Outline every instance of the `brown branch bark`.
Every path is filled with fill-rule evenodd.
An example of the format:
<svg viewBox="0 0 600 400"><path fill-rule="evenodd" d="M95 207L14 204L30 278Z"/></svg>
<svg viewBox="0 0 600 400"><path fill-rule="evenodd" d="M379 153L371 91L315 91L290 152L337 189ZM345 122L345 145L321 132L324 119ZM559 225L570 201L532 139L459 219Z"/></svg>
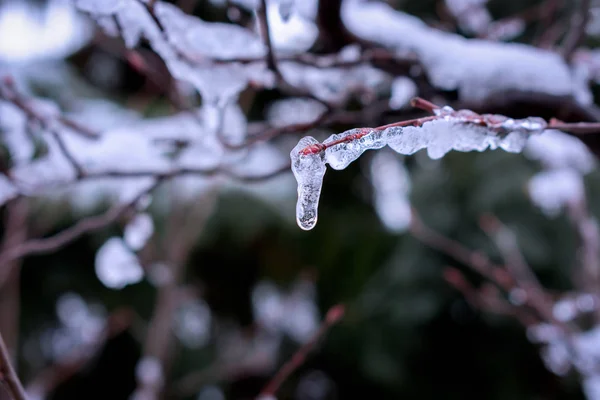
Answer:
<svg viewBox="0 0 600 400"><path fill-rule="evenodd" d="M570 61L575 51L585 38L586 28L589 22L590 16L590 12L591 0L579 0L579 3L571 19L569 30L563 44L561 53L566 60Z"/></svg>
<svg viewBox="0 0 600 400"><path fill-rule="evenodd" d="M15 260L4 264L0 264L0 269L7 277L5 284L0 286L0 332L3 336L8 350L12 357L13 363L16 367L16 352L18 347L20 303L20 274L21 260ZM27 229L28 205L25 199L17 199L6 206L5 232L1 248L4 251L23 244L27 238Z"/></svg>
<svg viewBox="0 0 600 400"><path fill-rule="evenodd" d="M27 396L23 387L11 362L11 358L2 336L0 333L0 380L6 387L13 400L27 400Z"/></svg>
<svg viewBox="0 0 600 400"><path fill-rule="evenodd" d="M167 249L165 257L170 269L170 279L164 284L158 287L154 310L147 331L142 360L152 360L160 365L162 377L159 381L152 382L139 380L136 392L142 398L159 399L164 391L164 382L168 375L174 344L172 330L173 316L180 301L180 292L182 280L185 272L185 263L195 239L202 231L201 227L210 214L216 200L216 193L210 192L194 206L200 207L201 217L195 216L193 227L188 223L190 210L185 208L176 208L173 202L171 206L173 211L167 224L167 231L164 237L164 242L160 246ZM192 228L193 232L188 228Z"/></svg>
<svg viewBox="0 0 600 400"><path fill-rule="evenodd" d="M318 343L331 327L342 319L345 309L343 305L337 305L329 309L327 313L324 321L318 330L309 341L296 351L289 361L285 363L272 379L261 392L257 399L266 399L274 396L286 379L304 363L307 357L314 349Z"/></svg>

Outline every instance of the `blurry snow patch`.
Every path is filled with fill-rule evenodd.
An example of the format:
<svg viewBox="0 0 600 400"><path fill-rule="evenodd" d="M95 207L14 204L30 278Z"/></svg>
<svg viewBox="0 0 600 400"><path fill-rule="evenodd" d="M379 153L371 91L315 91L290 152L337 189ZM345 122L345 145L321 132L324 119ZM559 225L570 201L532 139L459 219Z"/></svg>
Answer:
<svg viewBox="0 0 600 400"><path fill-rule="evenodd" d="M76 6L83 11L94 14L104 14L108 15L116 12L123 6L124 2L123 0L75 0Z"/></svg>
<svg viewBox="0 0 600 400"><path fill-rule="evenodd" d="M93 28L74 8L70 0L49 0L41 7L31 2L20 0L8 0L0 3L0 37L5 39L0 41L0 62L13 63L29 63L52 59L63 59L81 48L92 38Z"/></svg>
<svg viewBox="0 0 600 400"><path fill-rule="evenodd" d="M300 378L295 391L295 399L300 400L323 400L329 398L333 390L335 390L335 383L322 371L318 370L314 370L307 373Z"/></svg>
<svg viewBox="0 0 600 400"><path fill-rule="evenodd" d="M376 153L373 158L370 165L370 177L374 191L374 203L376 211L380 219L387 229L393 232L403 232L408 229L411 221L411 207L409 199L409 195L411 184L409 175L403 163L396 154L390 151L383 150Z"/></svg>
<svg viewBox="0 0 600 400"><path fill-rule="evenodd" d="M595 158L586 145L575 137L556 130L547 130L543 135L539 135L530 139L523 153L529 158L539 161L545 170L538 173L529 181L528 189L531 201L550 217L557 216L567 204L578 202L585 198L585 192L583 176L593 170L596 164Z"/></svg>
<svg viewBox="0 0 600 400"><path fill-rule="evenodd" d="M485 37L489 40L500 41L507 41L512 40L524 33L527 26L525 20L518 18L512 18L510 19L496 22L491 25L488 30Z"/></svg>
<svg viewBox="0 0 600 400"><path fill-rule="evenodd" d="M561 328L548 324L542 324L530 328L528 334L529 338L535 343L540 343L545 344L541 351L543 361L548 369L552 372L560 376L564 376L574 367L584 378L584 387L587 383L589 386L583 388L587 395L591 395L595 396L595 391L598 389L597 382L588 379L597 375L597 361L600 356L600 326L595 326L584 332L571 333L567 339ZM536 335L531 335L532 329L539 331ZM598 397L587 397L591 399L595 399ZM539 332L546 332L540 336Z"/></svg>
<svg viewBox="0 0 600 400"><path fill-rule="evenodd" d="M114 129L124 125L131 125L142 118L137 112L119 105L116 103L103 99L79 99L70 111L65 116L90 128L101 132L105 130Z"/></svg>
<svg viewBox="0 0 600 400"><path fill-rule="evenodd" d="M252 10L257 9L260 3L260 0L209 0L210 3L217 6L224 6L230 3L237 6L244 8L247 10Z"/></svg>
<svg viewBox="0 0 600 400"><path fill-rule="evenodd" d="M553 217L558 215L562 209L570 203L574 203L580 201L585 195L585 191L582 177L580 173L572 169L559 169L557 170L543 171L535 175L529 182L528 186L529 194L533 203L544 211L549 216Z"/></svg>
<svg viewBox="0 0 600 400"><path fill-rule="evenodd" d="M175 315L175 323L174 327L176 335L185 346L191 348L198 348L207 344L210 338L211 324L211 312L209 306L201 299L187 302L180 306Z"/></svg>
<svg viewBox="0 0 600 400"><path fill-rule="evenodd" d="M587 34L594 36L600 36L600 4L591 6L589 11L590 17L588 24L586 26L586 30Z"/></svg>
<svg viewBox="0 0 600 400"><path fill-rule="evenodd" d="M218 386L214 385L207 385L202 388L197 397L196 400L226 400L225 394Z"/></svg>
<svg viewBox="0 0 600 400"><path fill-rule="evenodd" d="M113 289L121 289L128 285L140 282L144 276L144 272L137 257L127 246L121 238L114 237L107 240L97 252L95 260L95 269L98 279L107 287Z"/></svg>
<svg viewBox="0 0 600 400"><path fill-rule="evenodd" d="M571 135L555 130L547 130L541 135L537 135L530 138L524 150L524 155L531 159L539 161L544 167L550 169L571 168L584 174L591 172L595 167L596 161L594 156L586 145L579 139Z"/></svg>
<svg viewBox="0 0 600 400"><path fill-rule="evenodd" d="M582 387L583 385L583 391L587 400L600 400L600 375L596 374L584 377Z"/></svg>
<svg viewBox="0 0 600 400"><path fill-rule="evenodd" d="M47 329L42 332L41 336L35 343L41 347L41 351L45 358L54 362L61 362L68 358L75 350L80 352L88 346L94 346L97 342L104 328L106 319L106 311L100 304L88 304L78 293L68 292L60 296L56 303L56 312L59 322L58 326Z"/></svg>
<svg viewBox="0 0 600 400"><path fill-rule="evenodd" d="M143 248L149 239L153 235L154 229L154 224L151 216L147 213L139 213L126 225L124 232L124 238L125 242L132 250L137 251Z"/></svg>
<svg viewBox="0 0 600 400"><path fill-rule="evenodd" d="M215 103L234 98L245 88L251 78L255 80L266 81L270 75L263 66L263 74L235 63L224 65L213 65L211 59L255 58L263 56L265 49L260 37L242 27L232 24L207 22L185 13L176 6L160 1L155 3L154 12L157 22L148 12L143 4L136 0L120 0L120 6L112 8L114 1L109 6L91 14L108 35L119 34L108 21L115 17L122 29L122 34L127 46L134 48L142 37L148 40L153 49L164 61L174 78L191 83L200 93L206 102Z"/></svg>
<svg viewBox="0 0 600 400"><path fill-rule="evenodd" d="M458 22L461 29L466 32L471 34L482 35L486 33L488 28L492 22L492 17L486 6L487 0L445 0L446 7Z"/></svg>
<svg viewBox="0 0 600 400"><path fill-rule="evenodd" d="M382 44L402 54L408 51L414 52L424 67L434 86L444 90L458 90L461 100L470 101L482 101L495 94L510 90L542 93L559 96L566 96L574 94L574 82L569 68L559 54L516 43L503 43L474 39L467 39L461 36L440 31L430 28L420 19L395 10L389 5L383 2L373 2L362 0L346 0L342 6L342 17L346 27L354 34L361 38Z"/></svg>
<svg viewBox="0 0 600 400"><path fill-rule="evenodd" d="M188 39L184 42L176 44L179 49L192 57L200 54L208 58L224 60L230 60L238 58L258 58L263 57L266 53L266 48L259 36L240 26L226 23L209 23L196 18L188 19L189 29L185 36Z"/></svg>
<svg viewBox="0 0 600 400"><path fill-rule="evenodd" d="M299 98L286 98L288 99L278 100L270 105L267 112L267 119L270 124L275 127L282 127L295 124L307 124L315 121L326 111L326 107L321 103L313 99Z"/></svg>
<svg viewBox="0 0 600 400"><path fill-rule="evenodd" d="M159 287L167 284L172 281L173 277L172 272L168 265L161 262L157 262L149 266L147 271L148 279L153 285Z"/></svg>
<svg viewBox="0 0 600 400"><path fill-rule="evenodd" d="M267 281L261 282L254 287L252 294L252 303L256 321L267 330L274 333L284 333L300 343L305 343L312 337L318 328L320 319L315 297L315 288L313 282L303 280L295 283L291 290L287 293L280 290L274 283Z"/></svg>
<svg viewBox="0 0 600 400"><path fill-rule="evenodd" d="M418 90L416 85L414 81L407 77L402 76L394 79L392 83L391 90L391 97L389 103L390 108L395 110L400 109L408 105L411 99L417 95Z"/></svg>
<svg viewBox="0 0 600 400"><path fill-rule="evenodd" d="M4 204L18 196L18 190L9 180L4 174L0 174L0 206Z"/></svg>
<svg viewBox="0 0 600 400"><path fill-rule="evenodd" d="M294 1L286 0L280 0L278 1L269 1L267 5L267 18L269 22L269 30L272 44L276 52L287 53L301 53L306 51L311 48L318 36L318 28L314 22L304 17L295 10ZM260 33L260 26L256 28Z"/></svg>
<svg viewBox="0 0 600 400"><path fill-rule="evenodd" d="M553 307L552 313L555 318L559 321L563 322L567 322L572 320L576 317L578 313L577 306L575 302L569 299L564 299L556 302Z"/></svg>
<svg viewBox="0 0 600 400"><path fill-rule="evenodd" d="M280 70L288 82L294 86L305 88L321 100L329 102L339 103L347 100L351 95L358 94L367 94L370 92L374 93L384 87L391 81L391 77L386 73L367 64L361 64L356 66L345 68L338 68L332 67L326 68L307 65L289 61L279 62Z"/></svg>
<svg viewBox="0 0 600 400"><path fill-rule="evenodd" d="M136 366L135 371L136 380L145 386L156 386L160 387L164 380L164 374L162 365L159 359L150 356L146 356L139 360Z"/></svg>

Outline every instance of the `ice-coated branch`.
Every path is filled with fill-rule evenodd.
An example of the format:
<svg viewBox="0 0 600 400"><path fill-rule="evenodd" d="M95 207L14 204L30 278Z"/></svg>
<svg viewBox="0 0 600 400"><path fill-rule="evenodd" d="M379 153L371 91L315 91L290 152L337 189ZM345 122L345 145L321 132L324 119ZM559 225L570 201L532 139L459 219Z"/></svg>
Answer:
<svg viewBox="0 0 600 400"><path fill-rule="evenodd" d="M257 400L261 400L273 398L278 390L288 377L304 363L310 353L312 352L319 342L331 328L331 327L339 322L344 317L345 307L339 304L329 309L322 324L313 337L296 351L289 361L284 364L258 395Z"/></svg>
<svg viewBox="0 0 600 400"><path fill-rule="evenodd" d="M5 344L1 334L0 335L0 383L4 384L13 400L27 400L28 398L19 378L11 362L11 358Z"/></svg>
<svg viewBox="0 0 600 400"><path fill-rule="evenodd" d="M439 159L452 150L466 152L492 150L500 148L506 151L516 153L521 152L530 136L540 134L548 129L560 129L576 133L600 132L600 123L564 123L555 119L548 122L541 118L533 117L522 119L515 119L495 114L479 114L469 110L455 110L447 106L441 107L421 98L414 98L411 105L435 115L385 125L373 128L358 128L333 135L321 143L311 137L304 137L291 152L292 168L298 184L298 200L296 214L298 225L305 230L311 230L319 219L317 210L326 164L337 170L345 169L348 165L360 157L364 151L379 149L387 145L393 150L401 154L410 155L425 148L431 158Z"/></svg>

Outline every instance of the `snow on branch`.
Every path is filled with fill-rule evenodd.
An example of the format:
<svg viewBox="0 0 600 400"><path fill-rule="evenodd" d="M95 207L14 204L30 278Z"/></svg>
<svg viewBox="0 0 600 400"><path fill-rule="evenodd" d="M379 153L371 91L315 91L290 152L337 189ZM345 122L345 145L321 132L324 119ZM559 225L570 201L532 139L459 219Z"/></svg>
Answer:
<svg viewBox="0 0 600 400"><path fill-rule="evenodd" d="M468 102L483 101L500 92L511 91L541 93L556 96L572 96L590 103L589 89L584 88L563 58L558 53L519 43L502 43L478 39L467 39L461 36L433 29L417 18L393 9L390 5L383 2L372 2L361 0L345 0L342 7L342 17L346 28L361 39L380 44L400 54L414 52L424 68L434 87L444 90L458 90L461 100Z"/></svg>

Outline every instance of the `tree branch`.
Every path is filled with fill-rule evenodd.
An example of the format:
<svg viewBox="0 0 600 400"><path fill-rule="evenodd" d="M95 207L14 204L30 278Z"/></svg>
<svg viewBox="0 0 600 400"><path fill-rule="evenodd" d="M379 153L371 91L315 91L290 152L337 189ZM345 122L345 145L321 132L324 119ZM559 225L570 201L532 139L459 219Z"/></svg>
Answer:
<svg viewBox="0 0 600 400"><path fill-rule="evenodd" d="M0 382L3 382L6 386L13 400L27 400L27 396L23 387L12 365L10 356L1 334L0 335Z"/></svg>
<svg viewBox="0 0 600 400"><path fill-rule="evenodd" d="M264 388L256 399L266 399L273 397L287 378L304 363L309 353L313 351L319 341L333 325L340 321L344 315L345 309L343 305L337 305L329 309L326 315L325 320L313 337L296 352L288 362L286 362L268 384Z"/></svg>
<svg viewBox="0 0 600 400"><path fill-rule="evenodd" d="M569 30L563 44L561 52L566 61L570 61L574 53L577 48L585 38L586 28L589 22L590 16L590 12L591 0L579 0L579 4L574 12L569 26Z"/></svg>

